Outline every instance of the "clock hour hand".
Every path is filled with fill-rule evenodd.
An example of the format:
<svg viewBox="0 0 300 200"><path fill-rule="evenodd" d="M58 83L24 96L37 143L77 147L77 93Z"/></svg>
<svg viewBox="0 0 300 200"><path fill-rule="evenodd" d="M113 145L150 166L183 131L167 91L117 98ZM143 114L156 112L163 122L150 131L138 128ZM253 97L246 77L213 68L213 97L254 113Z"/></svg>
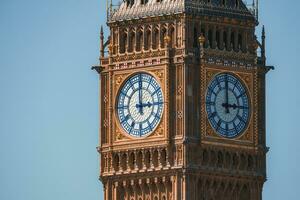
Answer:
<svg viewBox="0 0 300 200"><path fill-rule="evenodd" d="M163 102L157 102L151 103L150 102L146 103L136 104L136 108L140 109L141 108L146 107L150 108L152 106L163 104Z"/></svg>
<svg viewBox="0 0 300 200"><path fill-rule="evenodd" d="M146 103L136 104L136 107L138 108L149 107L150 107L154 104L152 104L150 102Z"/></svg>

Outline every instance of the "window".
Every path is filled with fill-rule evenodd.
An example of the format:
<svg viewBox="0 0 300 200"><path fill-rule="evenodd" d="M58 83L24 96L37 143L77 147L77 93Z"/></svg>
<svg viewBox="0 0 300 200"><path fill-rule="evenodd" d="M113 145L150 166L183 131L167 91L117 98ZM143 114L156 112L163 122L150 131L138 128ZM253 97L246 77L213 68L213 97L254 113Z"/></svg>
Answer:
<svg viewBox="0 0 300 200"><path fill-rule="evenodd" d="M147 50L151 49L150 48L151 42L151 31L148 29L146 32L146 36L144 49Z"/></svg>
<svg viewBox="0 0 300 200"><path fill-rule="evenodd" d="M198 31L196 27L194 27L194 36L193 47L197 48L198 46Z"/></svg>
<svg viewBox="0 0 300 200"><path fill-rule="evenodd" d="M157 49L159 46L159 33L158 29L155 29L154 32L154 38L153 45L153 49Z"/></svg>
<svg viewBox="0 0 300 200"><path fill-rule="evenodd" d="M136 51L141 51L141 47L143 42L143 33L140 29L137 34L136 49Z"/></svg>

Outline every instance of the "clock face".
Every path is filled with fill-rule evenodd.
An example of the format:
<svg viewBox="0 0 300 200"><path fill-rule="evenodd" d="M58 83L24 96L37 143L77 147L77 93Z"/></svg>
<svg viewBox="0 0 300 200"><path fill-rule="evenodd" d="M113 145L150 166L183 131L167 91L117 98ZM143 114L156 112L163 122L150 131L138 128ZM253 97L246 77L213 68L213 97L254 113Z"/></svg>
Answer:
<svg viewBox="0 0 300 200"><path fill-rule="evenodd" d="M241 135L246 128L248 124L250 116L250 106L248 94L246 89L238 78L233 75L226 73L222 73L215 76L212 80L208 86L206 96L206 109L209 121L212 126L218 134L224 137L229 138L233 138Z"/></svg>
<svg viewBox="0 0 300 200"><path fill-rule="evenodd" d="M142 137L147 135L154 131L157 126L162 118L163 110L163 95L162 90L159 84L155 78L151 75L146 73L139 73L130 77L123 85L120 89L117 99L117 113L119 121L122 127L126 132L132 136L138 137Z"/></svg>

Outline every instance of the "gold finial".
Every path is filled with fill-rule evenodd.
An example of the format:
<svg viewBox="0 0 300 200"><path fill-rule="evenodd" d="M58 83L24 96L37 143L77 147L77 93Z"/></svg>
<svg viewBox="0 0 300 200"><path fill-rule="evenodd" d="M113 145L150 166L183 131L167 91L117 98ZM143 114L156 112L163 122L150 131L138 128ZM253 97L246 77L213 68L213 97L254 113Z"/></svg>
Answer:
<svg viewBox="0 0 300 200"><path fill-rule="evenodd" d="M199 38L199 42L202 46L204 44L205 40L205 38L203 34L201 33L200 37Z"/></svg>
<svg viewBox="0 0 300 200"><path fill-rule="evenodd" d="M170 44L171 40L170 36L165 36L164 39L165 44L168 45Z"/></svg>

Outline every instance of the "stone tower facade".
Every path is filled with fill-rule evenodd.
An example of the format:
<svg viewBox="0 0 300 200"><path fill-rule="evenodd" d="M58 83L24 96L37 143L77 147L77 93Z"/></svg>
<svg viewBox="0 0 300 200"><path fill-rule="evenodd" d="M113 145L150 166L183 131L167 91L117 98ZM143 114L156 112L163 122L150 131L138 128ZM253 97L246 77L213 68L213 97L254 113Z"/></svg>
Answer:
<svg viewBox="0 0 300 200"><path fill-rule="evenodd" d="M240 0L124 0L116 9L109 8L107 23L111 33L106 41L101 29L100 66L94 67L100 75L100 144L97 149L100 154L100 180L104 183L104 200L261 200L263 184L266 180L266 155L265 104L265 76L271 67L266 66L265 47L265 34L263 29L261 43L255 37L255 29L258 24L257 9L250 9Z"/></svg>

